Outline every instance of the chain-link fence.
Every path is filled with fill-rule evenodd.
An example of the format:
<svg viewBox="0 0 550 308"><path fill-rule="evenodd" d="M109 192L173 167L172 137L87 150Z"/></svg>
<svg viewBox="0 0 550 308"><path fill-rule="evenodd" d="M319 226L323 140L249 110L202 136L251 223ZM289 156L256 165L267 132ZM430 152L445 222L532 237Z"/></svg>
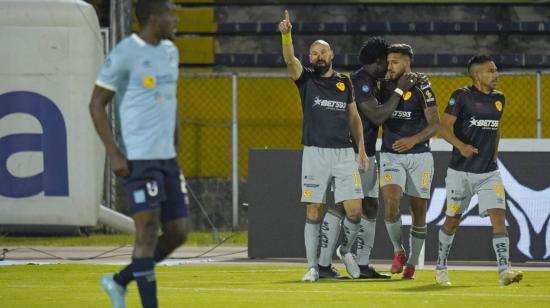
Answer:
<svg viewBox="0 0 550 308"><path fill-rule="evenodd" d="M200 208L202 207L215 225L220 228L237 228L246 226L246 207L241 204L246 202L246 184L248 173L248 150L255 148L286 149L301 149L302 112L298 91L293 81L285 75L259 74L202 73L198 74L182 74L178 85L179 117L181 128L181 148L178 159L185 173L192 193L190 207L194 229L208 229L210 223ZM501 74L497 88L506 94L506 104L502 125L502 138L550 138L550 74L531 73ZM442 113L452 92L458 88L471 84L471 80L463 74L429 74L440 111ZM125 198L119 198L119 204ZM120 210L126 207L116 206Z"/></svg>
<svg viewBox="0 0 550 308"><path fill-rule="evenodd" d="M236 226L236 221L231 218L237 209L241 217L244 212L238 201L246 200L231 193L237 187L232 184L232 179L238 178L240 196L244 197L248 172L248 150L254 148L271 148L300 149L302 117L299 95L295 85L286 75L260 74L236 74L210 74L182 74L178 94L180 105L180 118L182 129L182 150L178 158L192 186L197 192L197 197L214 217L214 221L224 227ZM550 75L540 75L533 72L517 74L501 74L498 87L506 96L506 105L502 125L502 138L550 138ZM463 74L429 74L441 113L444 109L452 92L458 88L471 84L471 80ZM232 127L237 134L237 148L232 147ZM238 170L232 169L232 158L235 153L239 154L234 157ZM232 122L233 107L237 109L236 121ZM240 217L238 223L242 225L246 223L246 218ZM536 85L539 77L541 85Z"/></svg>

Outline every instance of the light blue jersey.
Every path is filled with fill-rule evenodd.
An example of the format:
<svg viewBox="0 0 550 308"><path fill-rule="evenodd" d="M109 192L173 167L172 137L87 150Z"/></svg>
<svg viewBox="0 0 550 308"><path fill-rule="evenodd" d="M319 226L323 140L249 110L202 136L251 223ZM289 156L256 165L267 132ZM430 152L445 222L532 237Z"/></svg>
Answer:
<svg viewBox="0 0 550 308"><path fill-rule="evenodd" d="M145 160L170 159L176 156L174 144L175 119L177 107L176 92L178 76L179 53L174 44L168 40L162 40L159 45L149 45L137 35L133 34L120 42L110 53L96 79L96 84L103 88L116 92L116 103L121 129L121 138L120 147L128 160Z"/></svg>

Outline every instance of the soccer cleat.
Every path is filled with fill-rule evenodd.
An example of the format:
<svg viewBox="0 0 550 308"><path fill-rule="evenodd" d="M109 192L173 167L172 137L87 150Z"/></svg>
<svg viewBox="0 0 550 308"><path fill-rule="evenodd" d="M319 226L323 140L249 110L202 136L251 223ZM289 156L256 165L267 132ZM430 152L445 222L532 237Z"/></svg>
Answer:
<svg viewBox="0 0 550 308"><path fill-rule="evenodd" d="M448 273L447 269L436 269L435 274L436 284L437 284L441 286L450 286L452 285L449 279Z"/></svg>
<svg viewBox="0 0 550 308"><path fill-rule="evenodd" d="M507 270L506 270L499 274L499 284L505 286L510 285L510 284L515 282L519 283L522 279L524 274L520 271L509 270L511 269Z"/></svg>
<svg viewBox="0 0 550 308"><path fill-rule="evenodd" d="M122 286L115 282L113 278L113 274L109 274L102 277L100 283L102 287L109 296L112 303L112 308L125 308L126 306L125 304L126 288Z"/></svg>
<svg viewBox="0 0 550 308"><path fill-rule="evenodd" d="M392 276L385 274L379 273L372 267L367 265L365 266L359 266L360 268L360 278L381 279L390 279L391 277Z"/></svg>
<svg viewBox="0 0 550 308"><path fill-rule="evenodd" d="M414 279L415 267L411 265L406 265L404 270L403 272L402 279Z"/></svg>
<svg viewBox="0 0 550 308"><path fill-rule="evenodd" d="M391 266L390 272L393 274L401 273L403 270L403 266L404 266L407 259L407 257L404 251L400 251L400 252L395 253Z"/></svg>
<svg viewBox="0 0 550 308"><path fill-rule="evenodd" d="M319 266L319 278L322 279L326 278L337 279L346 279L347 277L342 276L336 269L336 268L331 265L330 265L327 267Z"/></svg>
<svg viewBox="0 0 550 308"><path fill-rule="evenodd" d="M353 278L359 278L360 276L360 271L359 266L358 266L352 253L350 252L347 253L343 255L342 255L340 251L341 247L340 245L336 250L337 255L342 262L343 262L349 275Z"/></svg>
<svg viewBox="0 0 550 308"><path fill-rule="evenodd" d="M303 277L301 281L304 282L315 282L319 280L319 275L318 271L314 268L310 268Z"/></svg>

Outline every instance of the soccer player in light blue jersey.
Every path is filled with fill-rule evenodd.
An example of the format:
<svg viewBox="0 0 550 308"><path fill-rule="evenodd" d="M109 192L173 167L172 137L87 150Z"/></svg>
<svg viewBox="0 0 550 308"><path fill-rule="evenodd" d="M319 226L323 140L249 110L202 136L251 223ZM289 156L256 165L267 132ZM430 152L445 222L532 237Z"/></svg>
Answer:
<svg viewBox="0 0 550 308"><path fill-rule="evenodd" d="M136 228L135 244L131 263L118 273L104 276L100 283L108 294L114 307L125 307L126 286L134 279L137 283L143 307L158 307L154 266L185 241L188 226L185 181L175 158L178 138L176 90L177 86L179 57L178 51L172 41L178 21L173 4L167 0L139 0L134 8L140 25L140 31L121 41L110 53L97 77L90 105L90 112L97 131L106 148L114 172L121 180L125 189ZM105 107L116 97L116 107L121 129L120 143L116 144L110 129ZM159 238L159 227L163 232Z"/></svg>

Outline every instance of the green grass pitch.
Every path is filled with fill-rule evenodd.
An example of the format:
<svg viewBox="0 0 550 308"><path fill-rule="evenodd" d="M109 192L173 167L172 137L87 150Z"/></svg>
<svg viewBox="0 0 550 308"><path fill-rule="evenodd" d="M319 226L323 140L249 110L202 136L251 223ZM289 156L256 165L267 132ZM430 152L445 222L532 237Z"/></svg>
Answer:
<svg viewBox="0 0 550 308"><path fill-rule="evenodd" d="M241 265L217 266L211 265L185 265L181 266L157 266L158 292L160 307L339 307L343 305L361 307L500 307L514 307L537 308L550 307L550 271L525 271L523 282L504 287L498 285L496 271L456 270L449 272L454 285L448 288L436 286L433 280L433 271L418 271L414 281L402 281L396 276L390 280L323 280L317 283L302 283L298 281L305 272L305 266ZM110 307L109 301L97 282L103 274L119 270L120 266L66 264L62 265L32 265L0 266L0 307ZM135 283L131 283L127 298L127 307L139 307L139 297Z"/></svg>

